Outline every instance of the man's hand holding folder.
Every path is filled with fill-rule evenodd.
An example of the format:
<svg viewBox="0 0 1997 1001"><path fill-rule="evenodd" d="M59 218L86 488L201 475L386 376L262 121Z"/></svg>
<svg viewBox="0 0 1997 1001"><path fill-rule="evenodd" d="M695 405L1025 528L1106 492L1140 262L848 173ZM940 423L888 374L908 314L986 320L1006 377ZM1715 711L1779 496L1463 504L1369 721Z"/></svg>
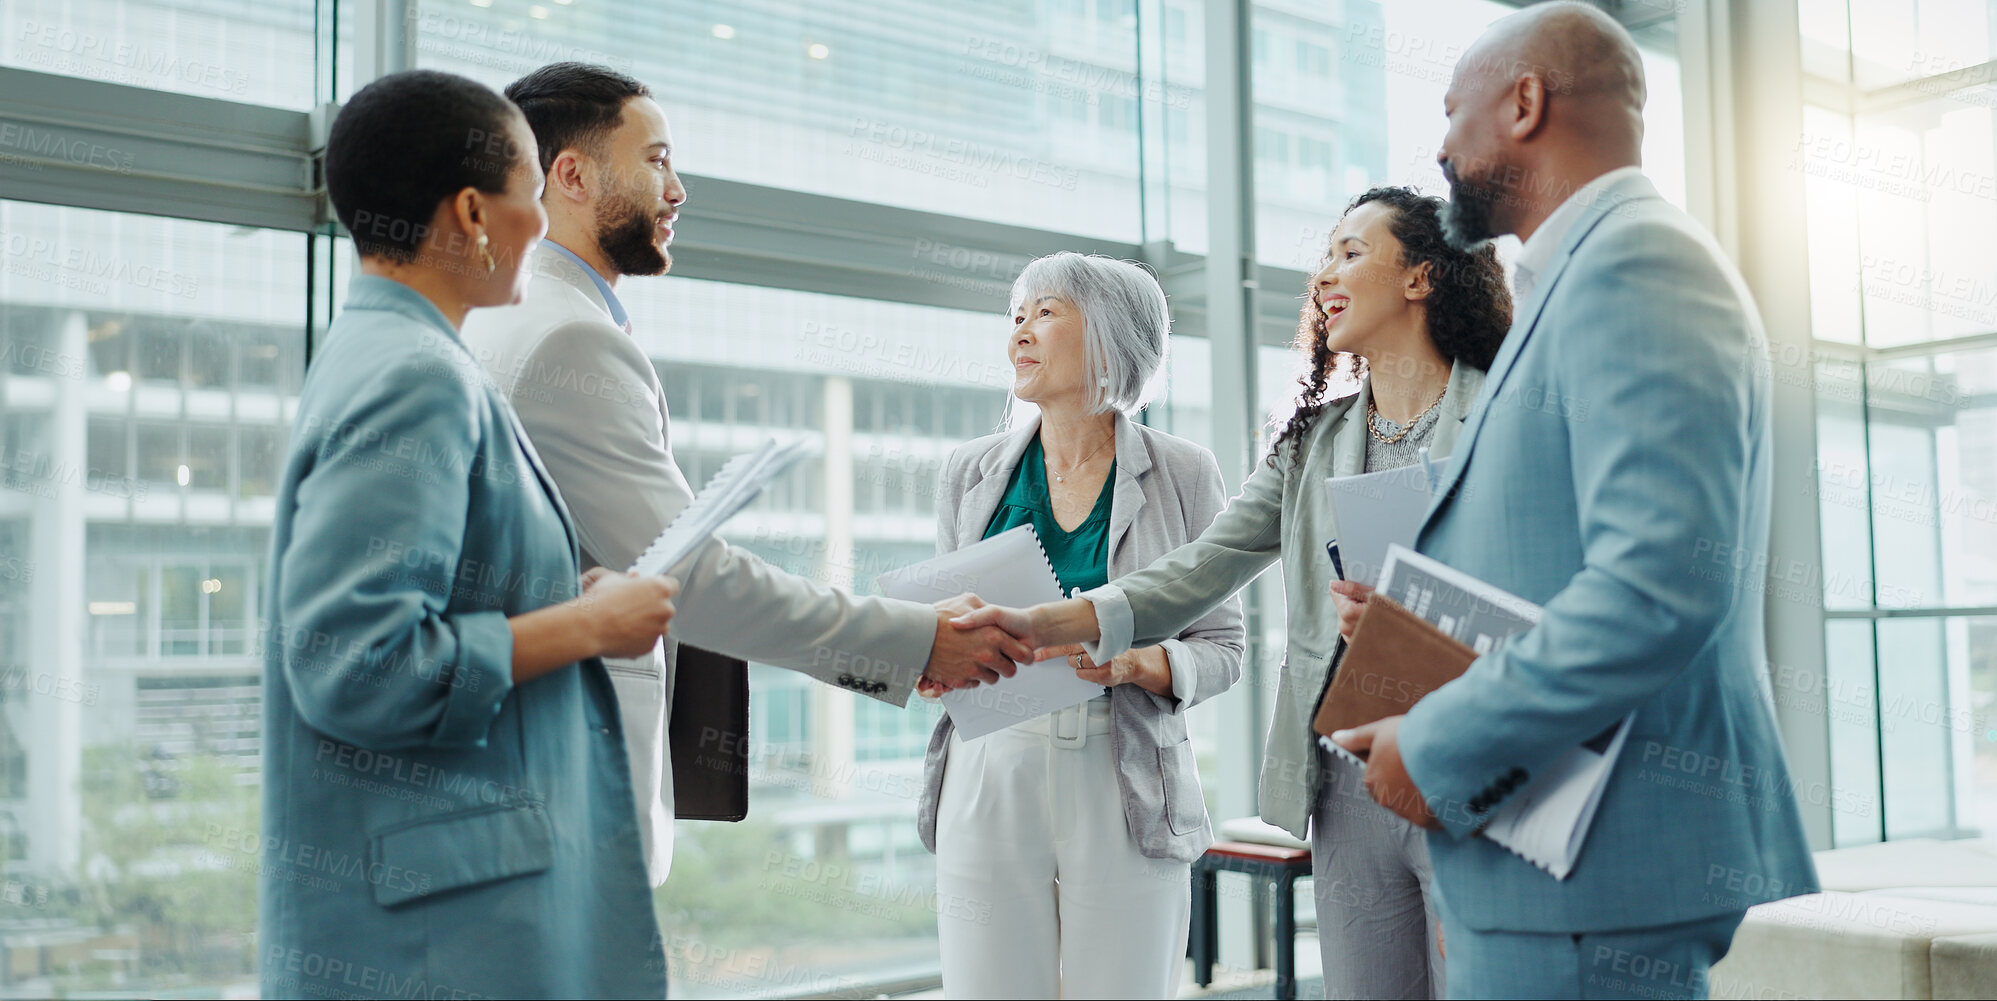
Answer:
<svg viewBox="0 0 1997 1001"><path fill-rule="evenodd" d="M1344 656L1319 707L1312 729L1367 762L1364 786L1377 802L1416 825L1433 829L1440 827L1422 794L1408 774L1398 753L1397 732L1402 717L1420 698L1461 675L1476 658L1475 652L1387 597L1375 593L1364 602Z"/></svg>

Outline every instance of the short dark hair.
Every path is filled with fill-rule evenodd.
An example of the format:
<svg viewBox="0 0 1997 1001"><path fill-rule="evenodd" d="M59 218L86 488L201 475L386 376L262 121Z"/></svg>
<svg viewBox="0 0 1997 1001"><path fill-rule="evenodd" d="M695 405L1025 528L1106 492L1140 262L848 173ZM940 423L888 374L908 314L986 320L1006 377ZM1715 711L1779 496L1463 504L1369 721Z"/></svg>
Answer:
<svg viewBox="0 0 1997 1001"><path fill-rule="evenodd" d="M385 76L360 89L341 110L330 131L324 161L325 185L337 214L363 256L380 256L405 262L414 260L440 204L468 186L487 193L502 192L519 157L507 130L515 110L504 97L471 79L432 70L413 70Z"/></svg>
<svg viewBox="0 0 1997 1001"><path fill-rule="evenodd" d="M537 140L542 170L550 170L556 157L565 149L579 149L594 155L600 154L602 140L619 124L624 104L633 97L651 97L649 87L634 78L603 66L578 62L563 62L547 65L515 81L505 89L505 95L520 108Z"/></svg>
<svg viewBox="0 0 1997 1001"><path fill-rule="evenodd" d="M1367 203L1380 202L1392 209L1389 230L1401 245L1401 266L1410 268L1427 263L1430 289L1425 312L1428 337L1438 352L1451 362L1488 371L1510 327L1513 303L1503 268L1490 241L1473 251L1458 250L1445 240L1441 220L1446 201L1406 186L1377 186L1352 199L1341 218ZM1310 368L1299 380L1301 387L1294 411L1276 437L1267 459L1273 464L1286 446L1295 458L1309 432L1328 405L1331 375L1356 368L1356 359L1336 356L1329 347L1327 321L1308 286L1298 332L1298 342L1310 350Z"/></svg>

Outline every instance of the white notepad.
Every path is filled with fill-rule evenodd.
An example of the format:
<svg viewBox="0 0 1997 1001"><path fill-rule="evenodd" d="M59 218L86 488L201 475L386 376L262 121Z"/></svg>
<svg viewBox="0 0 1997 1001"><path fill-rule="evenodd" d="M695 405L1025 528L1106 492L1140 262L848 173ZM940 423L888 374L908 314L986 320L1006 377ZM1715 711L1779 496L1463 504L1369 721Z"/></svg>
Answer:
<svg viewBox="0 0 1997 1001"><path fill-rule="evenodd" d="M644 576L665 574L677 566L801 457L805 449L802 441L780 446L773 438L755 451L730 458L639 557L630 570Z"/></svg>
<svg viewBox="0 0 1997 1001"><path fill-rule="evenodd" d="M987 603L1020 608L1062 599L1058 580L1031 525L1023 525L963 548L881 576L876 580L881 595L927 604L971 592ZM1088 701L1104 693L1104 687L1078 678L1068 660L1057 659L1035 663L1021 663L1015 676L970 689L949 691L940 698L960 736L969 741L1006 727Z"/></svg>
<svg viewBox="0 0 1997 1001"><path fill-rule="evenodd" d="M1448 458L1425 466L1418 464L1372 473L1327 478L1327 487L1337 527L1340 556L1347 579L1375 587L1385 564L1388 547L1394 543L1411 548L1431 500L1431 484L1445 473Z"/></svg>

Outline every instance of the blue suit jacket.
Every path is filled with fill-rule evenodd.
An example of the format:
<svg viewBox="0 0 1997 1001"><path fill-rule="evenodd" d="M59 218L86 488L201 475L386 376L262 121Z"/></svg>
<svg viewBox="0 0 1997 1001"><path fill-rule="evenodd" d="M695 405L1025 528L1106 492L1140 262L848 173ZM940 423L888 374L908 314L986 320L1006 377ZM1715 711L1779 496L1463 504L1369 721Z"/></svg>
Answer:
<svg viewBox="0 0 1997 1001"><path fill-rule="evenodd" d="M1815 889L1815 877L1771 707L1764 642L1765 556L1770 509L1768 380L1762 329L1746 287L1714 242L1638 174L1611 185L1570 229L1521 310L1468 417L1456 454L1418 537L1419 550L1545 607L1541 622L1417 704L1399 731L1406 766L1447 829L1429 838L1438 888L1447 908L1470 928L1542 932L1582 932L1673 924ZM1472 832L1539 768L1633 710L1635 722L1573 874L1561 882Z"/></svg>
<svg viewBox="0 0 1997 1001"><path fill-rule="evenodd" d="M304 383L277 503L267 608L259 949L264 996L664 996L664 968L613 691L602 663L592 659L513 686L509 617L565 600L577 591L577 556L565 512L507 405L441 314L412 289L381 277L358 276Z"/></svg>

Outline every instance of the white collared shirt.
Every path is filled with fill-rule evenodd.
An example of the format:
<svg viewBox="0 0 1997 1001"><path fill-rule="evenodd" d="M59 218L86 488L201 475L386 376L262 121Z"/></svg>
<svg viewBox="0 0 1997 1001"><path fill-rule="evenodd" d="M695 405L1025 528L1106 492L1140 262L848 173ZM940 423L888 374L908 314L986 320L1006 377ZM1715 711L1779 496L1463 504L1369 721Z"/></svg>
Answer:
<svg viewBox="0 0 1997 1001"><path fill-rule="evenodd" d="M1584 209L1602 195L1605 190L1631 175L1642 175L1639 166L1624 166L1600 175L1574 191L1535 231L1522 245L1520 253L1514 265L1515 299L1521 303L1530 297L1535 279L1551 262L1566 234L1579 219Z"/></svg>

